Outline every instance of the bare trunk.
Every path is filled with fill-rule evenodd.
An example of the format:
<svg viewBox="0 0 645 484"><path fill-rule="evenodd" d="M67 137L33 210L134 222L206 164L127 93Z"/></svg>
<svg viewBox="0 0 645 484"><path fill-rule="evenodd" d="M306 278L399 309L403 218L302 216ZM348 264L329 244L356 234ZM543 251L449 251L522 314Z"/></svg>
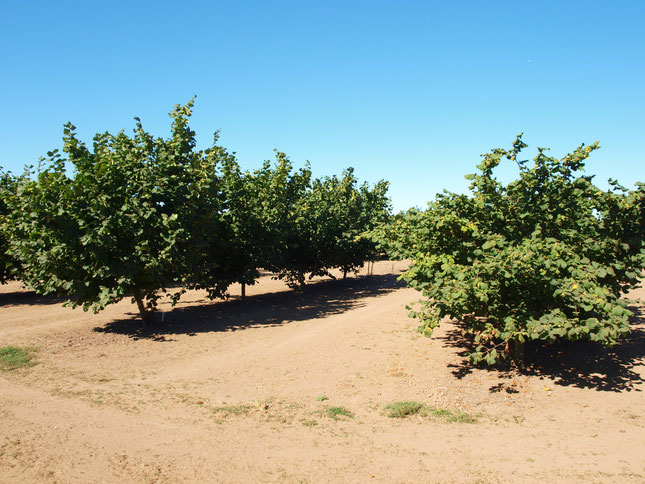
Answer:
<svg viewBox="0 0 645 484"><path fill-rule="evenodd" d="M512 352L512 357L515 362L518 366L524 366L525 358L524 343L520 341L517 338L513 340L513 345L511 350Z"/></svg>
<svg viewBox="0 0 645 484"><path fill-rule="evenodd" d="M242 299L245 299L246 297L246 285L245 283L241 283L241 295Z"/></svg>
<svg viewBox="0 0 645 484"><path fill-rule="evenodd" d="M345 268L343 271L343 281L346 280L347 276L347 271Z"/></svg>
<svg viewBox="0 0 645 484"><path fill-rule="evenodd" d="M138 309L140 313L141 318L143 327L150 323L152 319L152 312L146 311L142 296L139 291L134 291L134 298L137 304Z"/></svg>

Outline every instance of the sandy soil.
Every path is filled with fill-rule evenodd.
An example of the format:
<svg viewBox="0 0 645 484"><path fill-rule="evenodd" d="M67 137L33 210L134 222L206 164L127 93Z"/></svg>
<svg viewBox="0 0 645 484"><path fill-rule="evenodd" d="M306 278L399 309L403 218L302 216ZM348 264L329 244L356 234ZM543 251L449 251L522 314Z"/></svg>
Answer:
<svg viewBox="0 0 645 484"><path fill-rule="evenodd" d="M350 278L346 282L319 280L298 295L267 277L248 289L246 301L209 302L202 293L189 293L174 310L165 305L163 319L152 332L140 332L134 306L127 300L97 315L62 307L58 301L28 293L15 283L0 287L0 345L37 346L37 366L0 373L0 482L502 482L645 482L645 315L637 306L632 335L611 350L581 344L550 349L544 364L523 372L469 369L464 358L468 344L457 325L446 322L431 340L418 334L404 307L418 295L396 281L403 265L380 262L371 277ZM441 410L432 417L387 418L385 405L411 399ZM326 414L331 407L344 407L354 416L335 419ZM645 297L642 288L634 296Z"/></svg>

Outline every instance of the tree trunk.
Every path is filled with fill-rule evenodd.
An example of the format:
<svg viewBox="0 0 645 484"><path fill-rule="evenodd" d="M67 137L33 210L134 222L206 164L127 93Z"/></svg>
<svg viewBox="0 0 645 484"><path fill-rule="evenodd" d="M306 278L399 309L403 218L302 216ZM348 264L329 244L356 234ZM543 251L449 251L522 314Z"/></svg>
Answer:
<svg viewBox="0 0 645 484"><path fill-rule="evenodd" d="M146 311L142 296L139 291L134 291L134 298L137 304L140 314L142 321L143 328L152 321L152 312Z"/></svg>
<svg viewBox="0 0 645 484"><path fill-rule="evenodd" d="M524 366L525 358L524 343L520 341L516 337L513 341L512 352L512 357L515 362L519 366Z"/></svg>
<svg viewBox="0 0 645 484"><path fill-rule="evenodd" d="M347 269L344 269L343 272L343 281L345 281L347 277Z"/></svg>
<svg viewBox="0 0 645 484"><path fill-rule="evenodd" d="M241 283L241 295L242 299L245 299L246 297L246 285L245 283Z"/></svg>

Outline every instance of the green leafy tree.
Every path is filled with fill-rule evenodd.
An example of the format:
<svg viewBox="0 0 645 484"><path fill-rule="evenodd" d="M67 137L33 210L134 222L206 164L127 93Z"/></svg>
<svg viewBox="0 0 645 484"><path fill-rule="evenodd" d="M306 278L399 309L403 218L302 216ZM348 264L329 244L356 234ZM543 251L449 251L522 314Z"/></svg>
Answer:
<svg viewBox="0 0 645 484"><path fill-rule="evenodd" d="M69 305L96 312L129 296L136 303L144 323L150 320L159 299L167 295L175 303L187 289L206 289L211 298L226 297L231 283L253 284L264 267L294 288L304 284L306 276L328 274L331 267L351 271L373 252L374 244L359 235L387 214L390 205L386 197L387 183L381 182L371 189L365 184L359 187L351 169L340 178L334 177L312 182L309 165L296 171L284 153L277 152L275 164L268 162L252 173L242 172L234 156L218 145L218 132L210 149L196 151L195 134L188 125L193 101L175 108L171 113L173 131L168 139L155 138L144 130L138 118L133 135L103 133L95 135L91 149L77 138L74 125L65 125L63 154L54 149L34 172L32 166L19 181L4 175L1 180L0 220L7 258L2 260L2 280L9 276L8 267L20 267L21 279L39 293L65 296Z"/></svg>
<svg viewBox="0 0 645 484"><path fill-rule="evenodd" d="M243 172L234 158L229 155L222 163L222 213L221 217L228 234L226 238L227 243L225 256L228 267L227 279L229 283L240 283L242 288L242 297L245 297L246 286L254 284L259 276L259 269L263 264L266 251L271 239L269 232L264 223L262 202L263 188L254 174ZM222 239L222 231L213 234L216 239Z"/></svg>
<svg viewBox="0 0 645 484"><path fill-rule="evenodd" d="M410 286L422 292L425 298L411 314L421 321L420 330L428 336L445 316L464 322L478 344L472 356L475 362L484 360L491 365L504 357L522 358L524 341L552 342L559 339L596 341L610 345L629 331L627 301L621 297L638 284L645 262L644 236L645 194L642 183L631 193L613 181L611 190L603 191L593 185L591 176L582 175L585 160L599 145L582 146L560 160L546 155L546 149L540 148L532 166L518 158L525 145L519 136L510 150L497 149L484 156L477 174L469 175L472 195L443 193L423 211L412 210L391 224L382 226L373 232L374 239L387 248L392 258L412 260L409 269L403 276ZM520 178L504 186L493 175L493 171L504 158L518 164Z"/></svg>
<svg viewBox="0 0 645 484"><path fill-rule="evenodd" d="M391 217L391 204L387 193L389 186L389 182L381 180L371 187L366 182L358 187L357 203L348 220L347 228L344 237L351 239L351 248L348 252L349 256L340 266L344 273L354 271L368 261L374 261L383 254L373 241L366 235L379 224L387 223Z"/></svg>
<svg viewBox="0 0 645 484"><path fill-rule="evenodd" d="M0 284L5 284L8 280L13 279L19 274L19 265L15 258L8 254L9 241L12 236L11 225L8 220L10 199L15 197L18 183L18 179L9 173L3 172L0 168Z"/></svg>
<svg viewBox="0 0 645 484"><path fill-rule="evenodd" d="M284 154L278 152L278 162L274 171L266 165L262 173L257 173L261 185L271 187L258 192L269 197L263 204L264 216L271 243L267 245L269 251L265 256L266 267L277 273L277 277L284 280L292 287L302 287L307 279L316 276L331 276L331 269L339 268L345 273L359 269L365 261L375 258L375 243L361 235L389 216L390 205L387 196L387 182L381 181L372 188L365 184L359 186L353 169L346 170L341 177L333 176L312 180L309 167L293 173L291 164Z"/></svg>
<svg viewBox="0 0 645 484"><path fill-rule="evenodd" d="M266 239L260 258L264 268L275 273L277 278L283 280L292 288L300 288L305 282L307 273L316 272L315 248L311 244L311 236L307 229L307 217L305 208L311 189L311 170L309 164L297 171L293 171L293 164L284 153L276 151L276 163L273 166L268 162L259 170L254 173L255 189L260 201L260 211Z"/></svg>
<svg viewBox="0 0 645 484"><path fill-rule="evenodd" d="M387 182L381 181L372 188L366 183L359 186L353 168L348 168L341 177L333 176L315 180L305 209L307 225L306 229L311 235L311 245L316 251L315 259L318 273L329 274L330 269L337 268L342 270L344 279L349 272L356 271L367 261L376 258L376 246L370 239L362 236L367 231L372 230L377 224L387 221L390 209L389 200L386 195L388 186Z"/></svg>
<svg viewBox="0 0 645 484"><path fill-rule="evenodd" d="M64 157L55 150L42 160L35 178L25 177L17 186L17 195L10 204L9 222L13 232L8 252L22 263L23 280L39 293L64 295L71 306L97 311L126 297L132 297L144 321L149 320L158 300L170 285L194 284L194 278L215 251L212 241L204 237L198 227L218 228L219 181L216 174L217 161L226 154L217 146L205 151L196 151L194 133L188 125L192 104L191 100L186 106L176 106L171 113L172 133L169 139L155 138L145 131L138 119L132 138L123 132L96 134L92 151L76 137L75 127L68 123L64 131ZM73 174L68 173L68 166L73 167Z"/></svg>

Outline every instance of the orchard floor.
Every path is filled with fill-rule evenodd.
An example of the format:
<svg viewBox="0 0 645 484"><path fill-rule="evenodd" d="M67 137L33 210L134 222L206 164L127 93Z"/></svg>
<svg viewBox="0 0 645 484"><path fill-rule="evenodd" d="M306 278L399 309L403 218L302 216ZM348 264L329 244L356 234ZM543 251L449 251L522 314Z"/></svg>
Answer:
<svg viewBox="0 0 645 484"><path fill-rule="evenodd" d="M36 346L36 366L0 372L0 482L360 482L645 482L645 311L637 306L632 335L610 350L584 345L556 348L543 358L547 365L520 372L468 368L464 355L467 343L458 326L446 321L431 340L418 335L405 307L418 294L396 282L403 265L380 261L371 277L351 277L346 281L317 280L302 293L294 293L267 277L248 289L245 302L234 296L226 302L209 302L201 292L188 293L174 310L163 304L164 318L150 332L140 331L133 304L126 300L97 315L62 307L58 301L29 293L15 283L0 287L0 345ZM385 405L406 400L420 401L438 410L435 415L388 418ZM343 407L354 417L330 416L332 407ZM642 288L632 296L645 298Z"/></svg>

